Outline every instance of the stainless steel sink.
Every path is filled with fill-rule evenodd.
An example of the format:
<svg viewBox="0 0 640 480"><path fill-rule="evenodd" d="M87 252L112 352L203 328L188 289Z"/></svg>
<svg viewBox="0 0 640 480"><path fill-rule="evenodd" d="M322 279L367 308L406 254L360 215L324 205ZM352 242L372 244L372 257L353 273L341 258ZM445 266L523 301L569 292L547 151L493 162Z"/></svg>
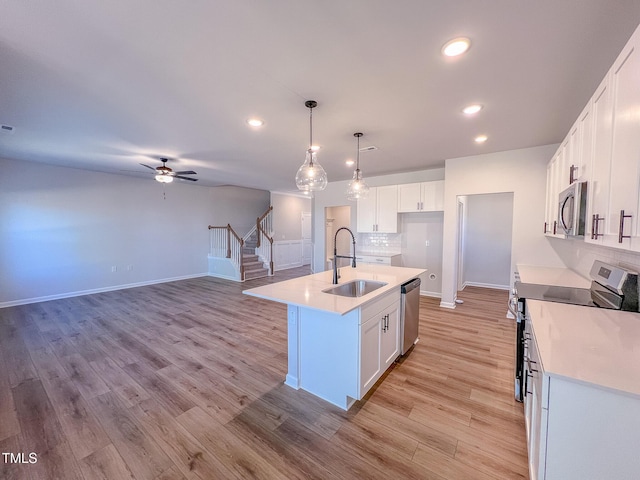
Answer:
<svg viewBox="0 0 640 480"><path fill-rule="evenodd" d="M334 295L349 297L361 297L386 285L388 283L368 280L357 280L359 279L344 283L321 291L323 292Z"/></svg>

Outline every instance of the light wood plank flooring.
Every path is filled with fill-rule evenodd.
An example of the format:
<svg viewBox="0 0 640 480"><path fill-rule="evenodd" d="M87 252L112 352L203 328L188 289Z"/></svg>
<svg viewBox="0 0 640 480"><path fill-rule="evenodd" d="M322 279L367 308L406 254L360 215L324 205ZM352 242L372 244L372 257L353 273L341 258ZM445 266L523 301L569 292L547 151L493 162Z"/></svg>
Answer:
<svg viewBox="0 0 640 480"><path fill-rule="evenodd" d="M240 294L243 289L308 273L307 269L294 269L241 284L208 277L15 307L0 310L0 452L37 453L37 463L9 463L0 457L0 479L249 479L528 479L522 406L513 400L514 323L506 318L506 292L469 287L459 295L466 302L454 310L440 309L437 299L421 297L420 340L408 357L394 365L366 397L347 413L305 392L293 390L282 383L286 373L286 306Z"/></svg>

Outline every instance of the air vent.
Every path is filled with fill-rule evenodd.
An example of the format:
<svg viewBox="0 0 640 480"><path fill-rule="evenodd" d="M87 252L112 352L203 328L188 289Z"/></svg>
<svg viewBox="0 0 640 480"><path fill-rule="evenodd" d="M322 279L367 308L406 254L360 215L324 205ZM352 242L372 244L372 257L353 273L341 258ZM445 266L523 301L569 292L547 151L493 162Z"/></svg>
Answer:
<svg viewBox="0 0 640 480"><path fill-rule="evenodd" d="M372 145L370 146L363 147L359 149L360 152L364 152L373 151L379 149L375 146Z"/></svg>
<svg viewBox="0 0 640 480"><path fill-rule="evenodd" d="M1 124L0 127L0 131L4 133L8 133L10 134L14 132L15 128L12 126Z"/></svg>

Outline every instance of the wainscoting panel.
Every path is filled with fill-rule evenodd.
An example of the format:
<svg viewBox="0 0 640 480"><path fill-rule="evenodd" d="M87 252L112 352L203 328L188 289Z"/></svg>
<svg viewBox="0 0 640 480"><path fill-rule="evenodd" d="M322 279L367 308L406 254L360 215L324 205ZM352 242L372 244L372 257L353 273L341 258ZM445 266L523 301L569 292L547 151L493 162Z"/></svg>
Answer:
<svg viewBox="0 0 640 480"><path fill-rule="evenodd" d="M299 267L303 265L303 240L296 240L286 241L282 241L274 241L274 271L282 270L290 268Z"/></svg>

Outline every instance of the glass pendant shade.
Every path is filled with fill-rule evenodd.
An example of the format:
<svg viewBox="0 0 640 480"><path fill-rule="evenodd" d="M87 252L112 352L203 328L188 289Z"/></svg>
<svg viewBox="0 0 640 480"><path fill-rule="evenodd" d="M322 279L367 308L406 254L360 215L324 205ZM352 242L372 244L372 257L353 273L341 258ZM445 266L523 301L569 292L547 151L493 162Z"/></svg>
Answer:
<svg viewBox="0 0 640 480"><path fill-rule="evenodd" d="M169 183L173 182L173 177L169 175L161 174L159 174L155 176L156 181L160 182L161 183Z"/></svg>
<svg viewBox="0 0 640 480"><path fill-rule="evenodd" d="M353 177L347 188L346 195L348 200L355 201L366 198L369 192L369 187L363 179L361 170L359 168L359 151L360 153L359 143L360 137L364 134L360 133L355 133L354 135L358 140L356 168L353 174Z"/></svg>
<svg viewBox="0 0 640 480"><path fill-rule="evenodd" d="M310 149L307 150L305 160L303 164L298 170L296 176L296 184L298 189L302 191L306 191L310 192L324 190L326 187L328 182L327 175L323 167L316 160L317 156L315 152Z"/></svg>
<svg viewBox="0 0 640 480"><path fill-rule="evenodd" d="M359 199L363 199L367 197L369 192L370 188L366 183L362 177L362 172L358 169L354 171L353 178L349 184L347 190L346 195L348 200L355 201Z"/></svg>
<svg viewBox="0 0 640 480"><path fill-rule="evenodd" d="M310 136L309 147L306 153L304 164L298 170L295 178L297 188L301 191L307 193L324 190L326 188L328 181L327 175L323 167L317 161L317 154L313 146L312 111L317 105L316 101L311 100L305 102L305 106L310 109L310 119L309 123L310 129Z"/></svg>

